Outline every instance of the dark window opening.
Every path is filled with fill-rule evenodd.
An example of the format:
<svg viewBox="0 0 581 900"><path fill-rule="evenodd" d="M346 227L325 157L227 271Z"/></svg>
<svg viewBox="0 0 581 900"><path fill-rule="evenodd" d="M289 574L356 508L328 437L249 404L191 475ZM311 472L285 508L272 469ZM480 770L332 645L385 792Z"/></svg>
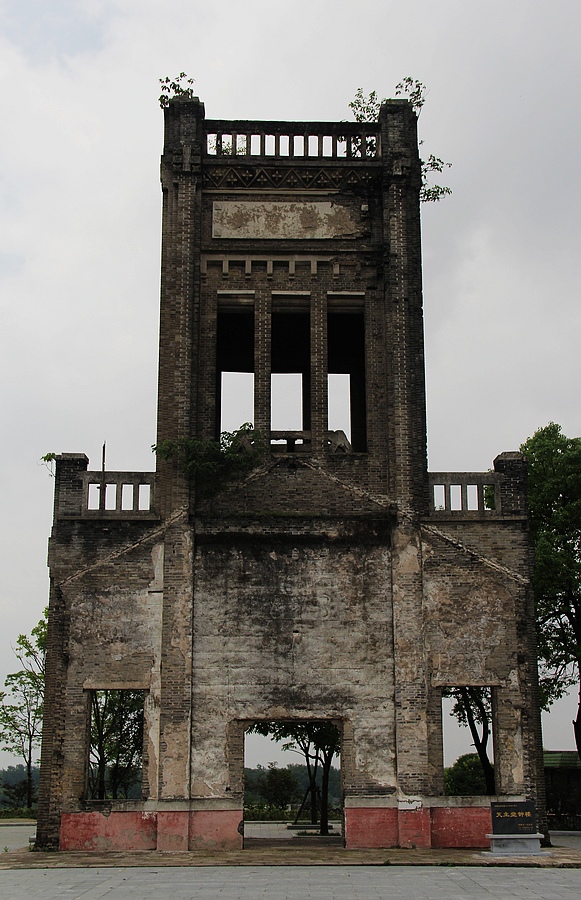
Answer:
<svg viewBox="0 0 581 900"><path fill-rule="evenodd" d="M271 426L273 443L284 441L290 448L309 447L310 441L311 417L311 389L310 312L309 308L292 306L281 310L275 306L272 313L271 324Z"/></svg>
<svg viewBox="0 0 581 900"><path fill-rule="evenodd" d="M90 696L91 716L87 795L88 799L102 800L109 799L140 799L142 795L143 740L144 732L144 690L92 690Z"/></svg>
<svg viewBox="0 0 581 900"><path fill-rule="evenodd" d="M254 381L251 375L254 371L254 303L233 305L230 301L228 306L222 306L219 302L217 319L216 410L215 432L217 438L221 431L234 431L247 421L254 423Z"/></svg>
<svg viewBox="0 0 581 900"><path fill-rule="evenodd" d="M330 306L328 313L328 366L330 395L329 400L334 400L338 382L332 387L334 380L332 376L344 375L343 385L338 392L348 390L349 394L348 411L344 416L350 423L350 442L354 452L363 452L367 451L366 416L365 362L365 338L363 309L355 311ZM335 430L332 415L333 405L329 401L329 430Z"/></svg>

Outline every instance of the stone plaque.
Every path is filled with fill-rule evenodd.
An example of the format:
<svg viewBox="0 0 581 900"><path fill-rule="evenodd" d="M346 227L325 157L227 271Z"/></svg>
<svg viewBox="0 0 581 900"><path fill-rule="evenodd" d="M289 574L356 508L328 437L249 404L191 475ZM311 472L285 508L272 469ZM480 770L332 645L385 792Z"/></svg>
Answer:
<svg viewBox="0 0 581 900"><path fill-rule="evenodd" d="M277 240L300 239L324 239L346 237L355 237L361 233L361 226L355 219L352 211L346 207L330 201L311 202L251 201L214 201L213 208L212 237L217 238L240 239L273 239Z"/></svg>
<svg viewBox="0 0 581 900"><path fill-rule="evenodd" d="M535 806L533 801L523 801L521 802L491 802L492 824L493 835L514 834L537 834Z"/></svg>

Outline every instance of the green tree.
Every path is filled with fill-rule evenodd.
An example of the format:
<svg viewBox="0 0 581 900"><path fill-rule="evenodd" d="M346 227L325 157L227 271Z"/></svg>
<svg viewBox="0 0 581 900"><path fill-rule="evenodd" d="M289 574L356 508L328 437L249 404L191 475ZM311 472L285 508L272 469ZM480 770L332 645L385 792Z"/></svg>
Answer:
<svg viewBox="0 0 581 900"><path fill-rule="evenodd" d="M440 158L430 154L426 159L420 158L422 181L419 199L423 202L436 202L453 192L449 187L436 184L430 184L430 179L433 173L442 173L445 168L451 167L451 163L445 162ZM376 91L372 91L368 96L364 95L362 88L358 88L354 98L348 105L356 120L360 122L372 122L378 119L382 101L378 96ZM427 89L423 83L406 75L395 87L395 95L407 98L419 118L427 96ZM422 140L419 145L423 146Z"/></svg>
<svg viewBox="0 0 581 900"><path fill-rule="evenodd" d="M43 617L32 630L30 636L22 634L18 636L14 652L21 666L20 670L7 676L4 683L5 691L0 692L0 741L2 749L23 759L26 771L26 806L30 808L34 800L33 759L36 750L40 745L42 727L47 626L46 617L48 612L45 608Z"/></svg>
<svg viewBox="0 0 581 900"><path fill-rule="evenodd" d="M308 773L309 785L297 814L297 822L309 796L311 803L311 824L317 824L317 809L320 801L320 835L328 835L329 793L329 777L333 759L340 749L340 738L339 729L331 722L316 721L303 723L295 722L256 722L249 731L271 737L278 741L285 740L281 748L301 754L304 758ZM322 776L320 794L317 784L317 775L320 768Z"/></svg>
<svg viewBox="0 0 581 900"><path fill-rule="evenodd" d="M541 702L545 709L556 699L563 695L571 685L581 681L581 438L567 438L558 424L551 423L537 431L522 444L521 450L527 457L529 514L535 554L533 581L536 612ZM581 758L581 693L576 717L573 723L577 750Z"/></svg>
<svg viewBox="0 0 581 900"><path fill-rule="evenodd" d="M89 796L93 799L115 799L128 796L141 782L144 716L144 691L118 690L92 691L91 702L91 736L89 758Z"/></svg>
<svg viewBox="0 0 581 900"><path fill-rule="evenodd" d="M478 754L466 754L459 757L453 765L444 771L444 783L446 795L457 796L473 796L489 794L483 771L482 765Z"/></svg>
<svg viewBox="0 0 581 900"><path fill-rule="evenodd" d="M152 447L153 452L165 460L175 459L186 476L193 481L201 497L209 497L218 491L230 478L243 476L248 473L262 461L267 448L266 442L261 432L254 429L251 423L245 423L233 432L222 432L219 440L198 440L194 438L165 439Z"/></svg>
<svg viewBox="0 0 581 900"><path fill-rule="evenodd" d="M296 778L288 768L280 770L275 762L269 763L267 771L261 775L258 785L258 789L260 793L269 807L286 808L296 797L298 786L298 782Z"/></svg>

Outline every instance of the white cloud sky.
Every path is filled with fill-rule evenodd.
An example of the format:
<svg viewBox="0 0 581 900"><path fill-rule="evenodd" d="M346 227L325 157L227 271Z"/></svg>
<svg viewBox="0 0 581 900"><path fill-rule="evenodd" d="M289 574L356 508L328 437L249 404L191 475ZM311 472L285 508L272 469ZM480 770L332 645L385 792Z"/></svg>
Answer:
<svg viewBox="0 0 581 900"><path fill-rule="evenodd" d="M52 481L37 461L47 451L84 451L98 467L102 440L107 440L109 469L150 469L155 429L160 213L159 164L162 133L158 78L184 70L193 77L209 118L349 119L348 103L358 86L390 97L397 82L408 73L429 85L429 95L419 123L426 150L454 163L447 175L453 197L423 211L424 274L430 468L434 470L484 470L498 452L514 449L537 428L555 419L569 435L581 435L580 380L579 178L578 173L581 6L575 0L441 1L349 0L225 0L220 4L183 0L0 0L0 266L2 461L1 471L3 576L1 590L0 678L14 666L9 643L36 623L47 597L46 542L50 528ZM571 747L570 725L559 742Z"/></svg>

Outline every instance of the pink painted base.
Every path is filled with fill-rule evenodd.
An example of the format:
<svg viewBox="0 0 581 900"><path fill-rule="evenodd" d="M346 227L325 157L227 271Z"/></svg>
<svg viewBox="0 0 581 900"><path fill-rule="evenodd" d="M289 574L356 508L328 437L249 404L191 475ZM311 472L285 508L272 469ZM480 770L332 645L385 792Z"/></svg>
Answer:
<svg viewBox="0 0 581 900"><path fill-rule="evenodd" d="M155 850L177 852L191 850L237 850L242 848L242 837L237 831L243 813L238 810L202 810L204 811L112 812L108 815L98 812L66 813L61 816L60 849L94 851ZM345 837L347 849L407 847L458 848L486 849L490 846L486 834L491 832L491 816L489 807L435 807L416 810L398 810L394 808L345 808Z"/></svg>
<svg viewBox="0 0 581 900"><path fill-rule="evenodd" d="M398 819L399 829L399 846L402 848L412 849L419 848L431 848L431 816L429 807L416 810L400 810Z"/></svg>
<svg viewBox="0 0 581 900"><path fill-rule="evenodd" d="M492 832L491 810L487 807L479 807L471 808L466 807L462 808L433 808L431 825L432 847L437 848L468 848L489 849L490 843L485 834Z"/></svg>
<svg viewBox="0 0 581 900"><path fill-rule="evenodd" d="M189 850L208 849L233 850L243 849L242 837L238 832L238 827L243 815L241 810L204 810L191 813L190 821Z"/></svg>
<svg viewBox="0 0 581 900"><path fill-rule="evenodd" d="M95 851L158 850L168 852L179 852L202 849L235 850L242 849L242 837L237 830L243 813L237 810L205 810L203 811L112 812L108 815L98 812L70 813L61 815L60 849L64 851L75 850Z"/></svg>
<svg viewBox="0 0 581 900"><path fill-rule="evenodd" d="M344 812L345 818L345 845L347 849L378 849L398 847L398 810L394 808L346 808Z"/></svg>
<svg viewBox="0 0 581 900"><path fill-rule="evenodd" d="M64 813L61 817L60 840L60 850L112 851L117 850L150 850L156 848L157 817L156 813L140 812L111 812L108 816L96 811L88 813Z"/></svg>
<svg viewBox="0 0 581 900"><path fill-rule="evenodd" d="M485 849L490 846L486 834L491 832L491 816L489 807L460 807L456 808L435 807L416 810L399 810L395 808L345 808L345 844L347 849L398 848L464 848Z"/></svg>
<svg viewBox="0 0 581 900"><path fill-rule="evenodd" d="M189 823L190 815L189 811L169 812L160 812L157 813L157 850L171 852L187 851L189 848Z"/></svg>

